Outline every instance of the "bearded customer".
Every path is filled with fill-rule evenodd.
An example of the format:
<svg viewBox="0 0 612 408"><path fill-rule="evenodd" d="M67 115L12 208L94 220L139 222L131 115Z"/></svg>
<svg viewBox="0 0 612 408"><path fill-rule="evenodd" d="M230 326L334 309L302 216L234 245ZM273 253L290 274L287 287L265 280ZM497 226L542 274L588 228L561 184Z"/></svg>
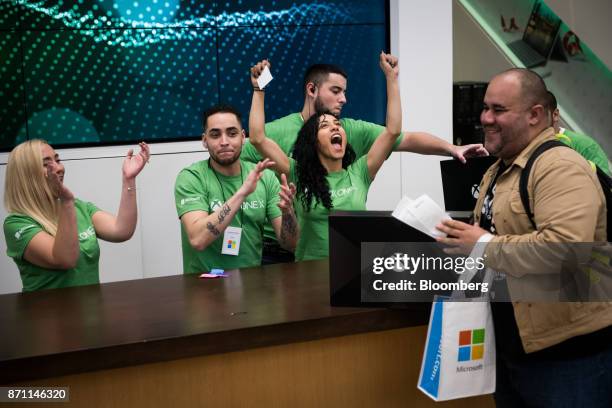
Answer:
<svg viewBox="0 0 612 408"><path fill-rule="evenodd" d="M606 202L598 180L587 161L570 148L557 147L547 150L536 159L530 173L528 190L535 226L531 223L522 203L518 189L520 175L528 159L538 146L549 140L555 140L555 131L550 125L547 103L547 90L541 78L530 70L514 68L495 76L489 84L485 97L481 120L485 133L485 148L500 159L485 174L479 191L487 193L480 196L474 212L475 226L456 221L446 221L437 227L449 236L438 240L465 254L471 253L476 242L482 243L487 267L508 272L508 281L527 282L539 272L527 256L519 255L518 246L545 248L552 243L590 243L606 241ZM612 302L560 302L536 303L515 301L511 303L492 303L497 353L497 386L494 398L498 407L611 407L612 400Z"/></svg>

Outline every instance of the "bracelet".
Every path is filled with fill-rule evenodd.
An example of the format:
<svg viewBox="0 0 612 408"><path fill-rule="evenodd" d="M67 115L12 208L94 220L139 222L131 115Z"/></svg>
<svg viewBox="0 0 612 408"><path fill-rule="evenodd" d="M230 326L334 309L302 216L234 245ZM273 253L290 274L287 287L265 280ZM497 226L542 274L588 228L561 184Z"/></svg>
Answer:
<svg viewBox="0 0 612 408"><path fill-rule="evenodd" d="M258 87L253 87L254 92L265 92L265 90Z"/></svg>
<svg viewBox="0 0 612 408"><path fill-rule="evenodd" d="M136 191L136 187L135 186L133 187L127 187L127 191Z"/></svg>

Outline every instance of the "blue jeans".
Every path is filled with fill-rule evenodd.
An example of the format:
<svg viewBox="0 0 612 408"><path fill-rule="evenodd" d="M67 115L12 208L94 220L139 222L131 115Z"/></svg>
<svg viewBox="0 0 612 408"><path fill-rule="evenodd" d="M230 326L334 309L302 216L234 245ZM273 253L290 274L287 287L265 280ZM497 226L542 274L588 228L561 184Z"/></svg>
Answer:
<svg viewBox="0 0 612 408"><path fill-rule="evenodd" d="M569 407L608 408L612 407L612 342L608 347L590 355L566 357L562 356L547 358L529 358L529 354L522 358L516 359L498 355L497 362L497 387L494 396L497 407L504 408L528 407L561 408Z"/></svg>

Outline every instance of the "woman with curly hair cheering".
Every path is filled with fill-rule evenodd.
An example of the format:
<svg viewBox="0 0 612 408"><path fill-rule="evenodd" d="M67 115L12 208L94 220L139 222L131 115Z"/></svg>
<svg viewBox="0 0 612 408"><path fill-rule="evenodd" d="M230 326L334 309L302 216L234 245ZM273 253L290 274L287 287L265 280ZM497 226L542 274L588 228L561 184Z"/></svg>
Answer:
<svg viewBox="0 0 612 408"><path fill-rule="evenodd" d="M380 167L391 152L394 144L401 131L401 107L398 80L399 69L397 58L381 51L379 63L386 78L387 98L386 126L365 156L357 158L352 148L347 142L347 137L338 117L329 112L318 112L305 122L299 133L290 158L284 153L276 143L265 136L264 91L258 87L257 79L265 67L271 65L266 59L251 68L251 80L254 90L249 120L249 133L250 141L263 157L269 158L275 163L274 168L278 174L284 174L296 185L297 195L296 209L300 225L301 234L296 251L296 260L320 259L328 256L328 217L330 210L364 210L369 188Z"/></svg>

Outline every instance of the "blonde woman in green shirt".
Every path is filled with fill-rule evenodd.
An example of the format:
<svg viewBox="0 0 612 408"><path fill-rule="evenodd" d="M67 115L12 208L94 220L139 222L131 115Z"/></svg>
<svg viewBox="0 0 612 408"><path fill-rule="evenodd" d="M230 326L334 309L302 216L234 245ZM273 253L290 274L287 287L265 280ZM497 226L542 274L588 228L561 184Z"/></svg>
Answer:
<svg viewBox="0 0 612 408"><path fill-rule="evenodd" d="M387 90L387 113L386 124L366 155L357 159L353 150L347 142L346 133L338 117L331 112L318 112L305 121L298 135L291 158L272 140L267 137L265 132L264 93L257 85L257 78L269 63L266 59L251 68L251 80L254 90L249 122L250 141L263 157L269 158L275 163L274 168L278 174L286 174L290 180L295 181L297 186L296 207L301 233L296 252L296 260L320 259L328 256L328 215L331 210L364 210L369 186L385 160L390 154L397 139L401 133L401 107L398 80L399 71L397 58L381 51L379 63L386 78Z"/></svg>
<svg viewBox="0 0 612 408"><path fill-rule="evenodd" d="M136 227L137 213L135 179L149 159L149 147L144 143L140 143L140 152L134 156L131 148L123 162L122 193L118 212L116 216L98 209L95 205L76 199L64 182L65 169L54 149L44 141L35 139L20 144L11 151L7 166L4 199L9 214L4 221L4 232L7 244L7 255L15 261L20 272L24 291L29 291L99 283L99 249L97 238L113 242L121 242L130 239Z"/></svg>

